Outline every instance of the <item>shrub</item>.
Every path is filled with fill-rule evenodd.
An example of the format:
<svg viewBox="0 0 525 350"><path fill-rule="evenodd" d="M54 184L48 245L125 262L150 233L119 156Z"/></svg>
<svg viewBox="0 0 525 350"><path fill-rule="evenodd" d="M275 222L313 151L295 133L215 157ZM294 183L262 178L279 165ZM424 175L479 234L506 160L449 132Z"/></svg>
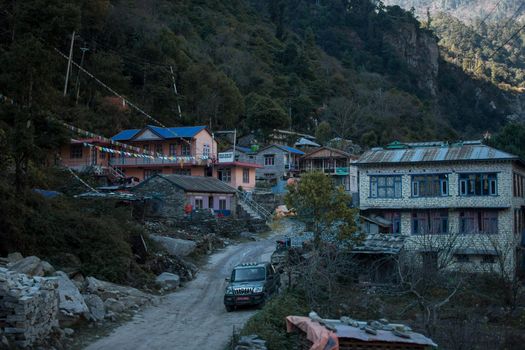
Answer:
<svg viewBox="0 0 525 350"><path fill-rule="evenodd" d="M285 317L292 315L306 315L309 311L306 306L306 303L302 296L295 292L285 292L268 302L264 308L252 317L249 320L241 332L241 335L256 334L267 342L267 346L269 350L291 349L297 344L296 340L297 336L286 332L286 326Z"/></svg>

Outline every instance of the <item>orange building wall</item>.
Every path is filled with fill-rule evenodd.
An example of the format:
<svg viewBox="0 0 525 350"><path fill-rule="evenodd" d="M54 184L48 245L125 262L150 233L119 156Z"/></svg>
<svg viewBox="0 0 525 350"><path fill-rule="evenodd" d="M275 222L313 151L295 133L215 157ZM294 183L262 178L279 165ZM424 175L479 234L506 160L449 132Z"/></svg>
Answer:
<svg viewBox="0 0 525 350"><path fill-rule="evenodd" d="M84 167L95 165L104 166L108 166L109 155L106 153L98 152L98 150L87 147L82 146L82 158L71 158L71 152L72 144L60 146L59 154L60 160L60 165L72 168L73 169L81 170ZM74 144L77 145L82 145L80 144Z"/></svg>

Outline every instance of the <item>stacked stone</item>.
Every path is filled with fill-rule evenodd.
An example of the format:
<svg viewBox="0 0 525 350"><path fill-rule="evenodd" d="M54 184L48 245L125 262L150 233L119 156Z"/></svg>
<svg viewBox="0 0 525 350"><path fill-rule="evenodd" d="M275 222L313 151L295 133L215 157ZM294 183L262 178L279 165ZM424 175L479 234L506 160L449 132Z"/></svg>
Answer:
<svg viewBox="0 0 525 350"><path fill-rule="evenodd" d="M14 273L4 268L0 268L0 328L11 343L23 348L44 341L52 331L54 327L58 327L57 312L58 314L58 293L56 289L56 282L51 278L35 277L31 278L26 275Z"/></svg>

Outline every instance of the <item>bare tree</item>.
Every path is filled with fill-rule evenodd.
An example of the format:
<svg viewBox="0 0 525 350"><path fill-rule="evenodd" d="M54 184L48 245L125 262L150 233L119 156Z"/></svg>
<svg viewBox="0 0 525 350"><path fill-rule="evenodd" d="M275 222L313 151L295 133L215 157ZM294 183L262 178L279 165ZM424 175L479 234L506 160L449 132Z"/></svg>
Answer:
<svg viewBox="0 0 525 350"><path fill-rule="evenodd" d="M397 263L397 272L399 280L398 293L402 295L407 293L413 297L412 301L406 306L404 311L417 307L421 313L423 326L428 334L432 337L436 332L436 326L440 317L440 310L456 296L464 285L464 272L460 265L456 264L455 254L462 249L467 242L458 234L435 235L429 234L411 236L406 245L408 249L399 255Z"/></svg>
<svg viewBox="0 0 525 350"><path fill-rule="evenodd" d="M511 233L501 233L497 235L485 235L483 239L477 240L477 249L484 257L487 261L483 261L480 268L481 272L490 274L498 280L498 285L501 286L505 298L504 302L508 307L510 313L516 309L519 297L524 291L523 281L516 272L517 261L516 250L520 242L520 237Z"/></svg>

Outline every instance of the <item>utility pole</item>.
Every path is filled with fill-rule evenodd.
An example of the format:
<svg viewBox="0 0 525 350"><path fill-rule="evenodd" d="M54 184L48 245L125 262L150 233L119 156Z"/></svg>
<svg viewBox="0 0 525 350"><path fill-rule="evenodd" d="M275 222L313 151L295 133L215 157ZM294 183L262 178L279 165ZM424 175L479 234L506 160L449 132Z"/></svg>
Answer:
<svg viewBox="0 0 525 350"><path fill-rule="evenodd" d="M172 77L174 92L176 96L177 106L178 111L179 119L182 119L181 109L179 101L179 97L178 92L176 85L176 82L174 74L173 68L170 64L171 77ZM211 121L210 123L210 129L211 127Z"/></svg>
<svg viewBox="0 0 525 350"><path fill-rule="evenodd" d="M75 87L76 85L76 104L78 104L79 95L80 89L80 85L79 76L81 71L79 68L78 72ZM85 54L85 52L89 50L89 48L85 47L81 47L82 54L80 63L80 67L84 66L83 65L84 58Z"/></svg>
<svg viewBox="0 0 525 350"><path fill-rule="evenodd" d="M73 54L73 50L75 37L76 31L73 31L71 39L71 42L69 56L66 74L64 89L63 96L65 97L67 94L68 82L71 66L72 58Z"/></svg>

